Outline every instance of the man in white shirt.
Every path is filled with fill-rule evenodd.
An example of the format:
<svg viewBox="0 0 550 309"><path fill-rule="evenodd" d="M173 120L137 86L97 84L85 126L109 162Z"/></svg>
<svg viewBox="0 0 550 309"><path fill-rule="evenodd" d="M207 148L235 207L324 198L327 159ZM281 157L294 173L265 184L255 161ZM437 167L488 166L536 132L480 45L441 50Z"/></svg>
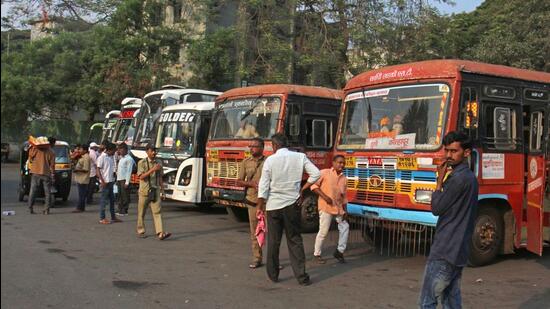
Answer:
<svg viewBox="0 0 550 309"><path fill-rule="evenodd" d="M305 270L305 256L302 238L300 232L300 207L299 202L302 192L320 179L320 171L303 153L293 152L287 149L288 140L285 135L278 133L272 136L272 143L275 153L267 158L264 163L260 180L257 205L258 211L266 210L267 222L267 275L274 282L278 282L279 272L279 251L283 230L286 234L290 260L294 274L300 285L310 285L310 279ZM301 190L302 178L304 171L309 175L307 182Z"/></svg>
<svg viewBox="0 0 550 309"><path fill-rule="evenodd" d="M117 215L124 216L128 214L128 210L130 201L130 193L129 186L131 178L132 172L133 167L135 163L132 157L128 153L128 146L124 143L118 144L118 152L120 159L117 166L117 171L116 175L117 179L118 197L118 210Z"/></svg>
<svg viewBox="0 0 550 309"><path fill-rule="evenodd" d="M108 143L104 152L99 157L97 160L97 175L99 179L101 188L100 211L100 224L110 224L112 222L123 222L116 217L114 206L114 201L115 203L113 188L115 181L114 172L115 174L115 165L113 156L117 147L113 143ZM107 202L109 202L111 218L111 221L107 220L105 217L105 209Z"/></svg>
<svg viewBox="0 0 550 309"><path fill-rule="evenodd" d="M96 142L91 142L89 148L89 152L88 152L90 159L90 178L88 190L87 200L87 204L92 204L93 202L93 194L95 193L97 180L96 170L98 154L97 150L98 150L99 146Z"/></svg>

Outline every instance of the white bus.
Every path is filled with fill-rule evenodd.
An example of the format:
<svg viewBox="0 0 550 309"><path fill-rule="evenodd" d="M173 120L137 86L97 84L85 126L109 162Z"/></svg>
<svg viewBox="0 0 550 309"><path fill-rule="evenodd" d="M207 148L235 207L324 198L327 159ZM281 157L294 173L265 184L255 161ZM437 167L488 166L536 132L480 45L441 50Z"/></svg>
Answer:
<svg viewBox="0 0 550 309"><path fill-rule="evenodd" d="M103 132L102 137L100 143L106 140L108 141L112 141L112 140L114 129L120 115L120 111L118 110L112 110L106 114L103 126Z"/></svg>
<svg viewBox="0 0 550 309"><path fill-rule="evenodd" d="M135 132L135 129L132 125L133 120L142 104L142 98L127 97L122 100L121 105L121 110L120 115L117 121L115 126L113 135L112 142L118 144L123 143L123 142L130 146L132 145L133 140Z"/></svg>
<svg viewBox="0 0 550 309"><path fill-rule="evenodd" d="M144 96L141 107L138 111L136 117L132 126L136 133L134 137L131 149L132 155L138 159L146 158L145 146L153 140L155 133L154 127L164 107L180 104L202 102L213 102L220 92L211 91L196 89L186 89L185 87L174 85L165 85L159 90L148 93Z"/></svg>
<svg viewBox="0 0 550 309"><path fill-rule="evenodd" d="M156 127L155 145L157 149L157 157L162 160L164 170L164 196L173 200L201 205L207 205L209 201L207 201L204 192L206 180L204 176L206 171L205 160L205 149L215 102L198 102L196 103L178 104L164 108L158 119Z"/></svg>

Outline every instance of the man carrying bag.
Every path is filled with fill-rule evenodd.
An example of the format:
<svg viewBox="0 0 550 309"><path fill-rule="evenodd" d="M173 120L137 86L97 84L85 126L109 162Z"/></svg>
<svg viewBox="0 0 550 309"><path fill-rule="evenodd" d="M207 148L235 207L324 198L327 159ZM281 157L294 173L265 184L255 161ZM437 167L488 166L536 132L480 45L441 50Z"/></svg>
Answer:
<svg viewBox="0 0 550 309"><path fill-rule="evenodd" d="M138 195L138 207L137 230L138 235L141 239L146 237L145 232L144 220L147 207L151 207L156 234L159 240L163 240L171 236L171 233L166 233L163 229L161 213L160 192L163 186L162 179L162 166L160 161L156 160L156 150L153 144L147 144L146 149L147 157L139 161L137 174L140 180Z"/></svg>

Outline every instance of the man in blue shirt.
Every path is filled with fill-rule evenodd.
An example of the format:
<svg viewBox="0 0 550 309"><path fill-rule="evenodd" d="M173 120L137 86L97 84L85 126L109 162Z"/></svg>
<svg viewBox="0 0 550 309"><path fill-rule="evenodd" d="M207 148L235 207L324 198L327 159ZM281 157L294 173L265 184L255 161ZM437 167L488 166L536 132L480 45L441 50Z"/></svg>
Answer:
<svg viewBox="0 0 550 309"><path fill-rule="evenodd" d="M118 144L118 153L120 158L119 162L117 166L117 175L118 197L118 211L117 215L124 216L128 215L128 211L130 200L130 193L129 186L131 178L133 167L135 163L131 156L128 153L128 146L124 143Z"/></svg>
<svg viewBox="0 0 550 309"><path fill-rule="evenodd" d="M434 237L425 271L423 285L420 298L420 308L436 308L439 300L445 308L462 308L461 298L460 283L463 268L467 263L470 243L474 226L474 220L477 212L478 192L478 184L474 173L470 170L467 160L472 150L472 143L468 136L460 132L449 132L442 141L445 148L445 161L437 169L437 182L436 189L432 196L432 214L439 216Z"/></svg>

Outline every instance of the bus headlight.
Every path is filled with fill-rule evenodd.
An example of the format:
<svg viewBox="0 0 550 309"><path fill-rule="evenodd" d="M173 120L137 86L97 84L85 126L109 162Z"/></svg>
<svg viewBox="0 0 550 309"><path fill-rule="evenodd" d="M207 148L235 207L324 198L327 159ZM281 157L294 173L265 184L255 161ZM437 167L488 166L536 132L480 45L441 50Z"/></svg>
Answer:
<svg viewBox="0 0 550 309"><path fill-rule="evenodd" d="M192 166L190 165L185 167L184 167L181 173L181 175L178 184L181 186L187 186L190 184L192 175Z"/></svg>
<svg viewBox="0 0 550 309"><path fill-rule="evenodd" d="M419 203L430 204L431 202L433 191L427 190L416 190L415 193L415 201Z"/></svg>
<svg viewBox="0 0 550 309"><path fill-rule="evenodd" d="M68 172L63 172L62 174L61 172L61 177L64 178L70 177L69 176Z"/></svg>

